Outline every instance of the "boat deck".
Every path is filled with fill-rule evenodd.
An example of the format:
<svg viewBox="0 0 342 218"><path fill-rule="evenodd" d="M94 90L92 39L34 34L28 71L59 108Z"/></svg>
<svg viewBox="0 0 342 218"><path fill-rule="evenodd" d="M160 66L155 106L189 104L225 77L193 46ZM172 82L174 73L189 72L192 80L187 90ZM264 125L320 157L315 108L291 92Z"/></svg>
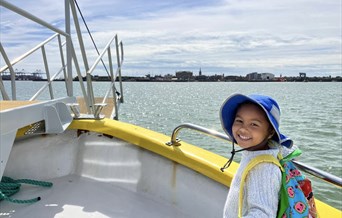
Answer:
<svg viewBox="0 0 342 218"><path fill-rule="evenodd" d="M41 102L37 100L33 101L13 100L1 100L0 103L0 112L5 110L19 108L19 107L31 105ZM101 112L106 118L110 118L112 114L112 112L114 105L112 99L106 99L105 103L106 105ZM80 112L84 114L87 114L86 104L84 98L82 97L78 97L77 100L78 105L79 103ZM97 97L95 97L95 103L102 103L103 98Z"/></svg>
<svg viewBox="0 0 342 218"><path fill-rule="evenodd" d="M120 217L124 218L133 217L147 217L151 218L170 217L190 217L178 210L172 205L166 202L162 202L161 199L156 200L151 196L122 188L106 183L96 181L92 179L82 177L75 175L70 175L54 179L48 181L53 182L53 187L49 188L39 187L26 185L22 185L21 190L11 197L18 199L26 199L40 196L41 200L35 203L29 204L16 204L5 201L1 201L1 206L0 217L6 217L59 217Z"/></svg>
<svg viewBox="0 0 342 218"><path fill-rule="evenodd" d="M106 118L111 118L112 111L114 106L112 99L106 99L105 105L106 103L106 105L101 112ZM80 112L84 114L87 114L86 104L84 98L82 97L77 97L77 101L79 105L80 109ZM97 97L95 97L95 103L102 103L103 98Z"/></svg>
<svg viewBox="0 0 342 218"><path fill-rule="evenodd" d="M38 101L9 101L4 100L0 101L0 111L2 111L15 108L23 106L31 105L40 102Z"/></svg>

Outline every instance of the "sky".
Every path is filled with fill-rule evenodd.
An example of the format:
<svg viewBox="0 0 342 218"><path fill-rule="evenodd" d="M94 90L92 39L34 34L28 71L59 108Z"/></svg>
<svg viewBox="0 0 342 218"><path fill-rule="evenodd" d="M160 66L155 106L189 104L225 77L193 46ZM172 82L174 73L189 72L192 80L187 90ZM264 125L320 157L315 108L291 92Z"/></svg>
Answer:
<svg viewBox="0 0 342 218"><path fill-rule="evenodd" d="M188 70L198 76L199 68L204 75L224 74L225 76L232 75L245 75L252 72L265 73L272 73L276 76L298 76L298 72L305 72L309 76L342 76L342 38L341 28L342 0L289 0L285 1L265 0L165 0L146 0L142 1L134 0L78 0L79 6L100 52L113 35L117 33L124 46L125 59L122 69L122 74L131 76L158 75L173 74L177 71ZM10 60L27 51L53 34L1 6L0 17L1 42ZM64 30L63 7L64 1L36 0L10 0L11 3L47 21L55 26ZM33 63L42 62L42 54L38 52L34 56L16 65L14 69L23 69L28 72L40 70L44 71L44 65L34 65ZM49 63L49 68L54 68L60 60L59 56L51 46L46 46ZM95 50L83 25L84 37L90 61L95 59ZM1 56L1 68L6 64Z"/></svg>

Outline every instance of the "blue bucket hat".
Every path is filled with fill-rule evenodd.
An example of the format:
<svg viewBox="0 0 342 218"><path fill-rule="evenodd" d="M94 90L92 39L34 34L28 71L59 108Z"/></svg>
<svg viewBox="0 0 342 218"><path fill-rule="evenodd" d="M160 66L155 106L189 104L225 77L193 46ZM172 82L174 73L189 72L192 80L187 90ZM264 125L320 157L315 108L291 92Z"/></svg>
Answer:
<svg viewBox="0 0 342 218"><path fill-rule="evenodd" d="M288 148L292 148L293 142L291 139L280 133L279 127L280 121L280 110L279 106L275 100L268 96L253 94L248 96L240 94L234 94L229 96L222 106L220 112L221 123L224 130L230 138L230 139L236 143L235 139L233 138L232 127L233 123L235 119L236 112L239 105L247 101L252 102L260 106L265 112L269 121L273 127L275 133L272 139L279 143L279 144Z"/></svg>

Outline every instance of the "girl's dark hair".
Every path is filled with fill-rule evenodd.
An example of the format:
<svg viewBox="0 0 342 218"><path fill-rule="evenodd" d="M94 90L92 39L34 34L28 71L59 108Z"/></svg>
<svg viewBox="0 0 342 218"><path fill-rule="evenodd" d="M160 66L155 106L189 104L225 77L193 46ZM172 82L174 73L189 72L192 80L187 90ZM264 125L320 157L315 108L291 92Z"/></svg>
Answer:
<svg viewBox="0 0 342 218"><path fill-rule="evenodd" d="M237 106L235 113L235 118L236 116L237 111L243 106L246 105L254 105L261 109L261 110L269 125L269 131L272 132L272 131L275 132L275 131L268 117L267 116L266 112L257 104L255 102L249 101L245 101L241 103Z"/></svg>

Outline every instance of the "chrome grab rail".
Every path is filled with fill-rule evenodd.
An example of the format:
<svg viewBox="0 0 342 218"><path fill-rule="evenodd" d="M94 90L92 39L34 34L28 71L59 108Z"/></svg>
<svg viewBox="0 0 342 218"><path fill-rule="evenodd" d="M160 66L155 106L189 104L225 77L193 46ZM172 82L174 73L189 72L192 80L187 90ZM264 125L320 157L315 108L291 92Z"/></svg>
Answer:
<svg viewBox="0 0 342 218"><path fill-rule="evenodd" d="M217 131L193 124L189 123L185 123L176 127L173 131L171 137L171 141L166 143L166 145L171 146L181 146L180 140L176 138L181 129L185 129L185 128L194 130L207 135L224 140L230 142L231 142L231 140L228 136ZM324 171L295 160L291 161L301 170L314 176L325 181L326 181L339 187L342 187L342 178L339 178L339 177Z"/></svg>
<svg viewBox="0 0 342 218"><path fill-rule="evenodd" d="M179 134L180 130L185 128L195 130L199 132L204 133L210 136L211 136L231 142L231 139L226 135L219 132L215 130L210 129L197 125L189 123L185 123L176 127L173 131L171 137L171 141L166 143L167 145L171 146L180 146L181 144L179 139L177 139L177 135Z"/></svg>
<svg viewBox="0 0 342 218"><path fill-rule="evenodd" d="M339 187L342 187L342 178L339 178L339 177L324 171L314 167L308 165L303 163L296 160L291 161L301 170L310 174L316 177L326 181L335 185Z"/></svg>

